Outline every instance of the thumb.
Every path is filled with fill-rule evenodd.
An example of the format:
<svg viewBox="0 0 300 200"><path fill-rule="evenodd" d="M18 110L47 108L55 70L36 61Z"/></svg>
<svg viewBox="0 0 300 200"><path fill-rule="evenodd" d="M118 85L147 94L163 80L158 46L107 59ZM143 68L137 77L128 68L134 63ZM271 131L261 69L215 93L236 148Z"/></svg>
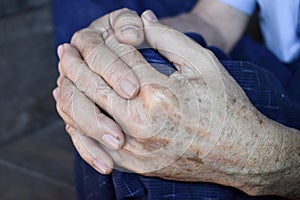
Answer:
<svg viewBox="0 0 300 200"><path fill-rule="evenodd" d="M204 73L207 68L208 71L212 63L210 59L212 55L208 50L204 48L184 34L164 25L159 22L155 15L151 10L148 10L143 13L141 17L144 25L145 36L148 42L151 47L157 50L172 63L183 76L190 78L195 78Z"/></svg>

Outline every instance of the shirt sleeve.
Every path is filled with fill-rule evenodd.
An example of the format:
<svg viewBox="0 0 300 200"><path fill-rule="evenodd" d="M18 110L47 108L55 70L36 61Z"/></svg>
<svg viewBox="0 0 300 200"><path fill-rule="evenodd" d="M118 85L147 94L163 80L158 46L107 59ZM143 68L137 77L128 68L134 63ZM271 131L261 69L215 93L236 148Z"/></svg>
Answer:
<svg viewBox="0 0 300 200"><path fill-rule="evenodd" d="M256 4L256 0L219 0L222 2L247 15L252 15L255 10Z"/></svg>

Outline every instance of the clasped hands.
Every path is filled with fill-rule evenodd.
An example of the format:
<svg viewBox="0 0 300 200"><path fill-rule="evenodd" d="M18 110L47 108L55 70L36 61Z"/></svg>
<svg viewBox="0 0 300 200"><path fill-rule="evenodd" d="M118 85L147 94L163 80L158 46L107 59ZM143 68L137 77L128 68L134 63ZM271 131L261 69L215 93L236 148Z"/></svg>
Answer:
<svg viewBox="0 0 300 200"><path fill-rule="evenodd" d="M125 9L121 9L106 15L93 22L90 26L75 33L70 44L61 45L58 49L60 75L57 81L58 86L53 93L57 103L57 111L66 124L66 129L79 153L83 159L102 174L108 174L115 167L149 176L158 176L167 179L189 181L208 181L237 187L249 193L258 194L259 188L254 189L243 182L246 174L259 174L267 170L260 160L250 161L256 156L256 149L262 141L257 141L257 134L249 130L260 121L267 121L252 105L242 90L210 51L202 47L183 34L161 24L150 10L145 11L140 18L135 12ZM144 41L175 65L177 70L169 78L154 69L137 50Z"/></svg>

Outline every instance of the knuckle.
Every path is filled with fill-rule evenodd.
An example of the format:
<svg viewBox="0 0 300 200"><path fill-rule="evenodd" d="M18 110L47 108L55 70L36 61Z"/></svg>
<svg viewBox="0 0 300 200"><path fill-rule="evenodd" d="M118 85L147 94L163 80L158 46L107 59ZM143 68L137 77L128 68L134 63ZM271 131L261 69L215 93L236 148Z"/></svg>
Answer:
<svg viewBox="0 0 300 200"><path fill-rule="evenodd" d="M107 40L106 43L107 46L114 51L118 58L123 57L125 55L127 55L132 52L135 51L135 48L129 45L124 44L119 42L114 38L111 38Z"/></svg>
<svg viewBox="0 0 300 200"><path fill-rule="evenodd" d="M74 91L72 90L68 90L68 91L61 94L60 102L60 106L61 110L71 116L72 112L71 108L73 100L74 100Z"/></svg>
<svg viewBox="0 0 300 200"><path fill-rule="evenodd" d="M88 47L83 50L84 52L85 50L86 60L86 61L88 65L91 70L98 73L99 72L101 76L101 72L102 73L104 66L103 68L102 62L105 63L105 57L108 58L105 53L98 51L92 51L97 48L95 47L92 48ZM100 46L99 47L100 49Z"/></svg>
<svg viewBox="0 0 300 200"><path fill-rule="evenodd" d="M99 113L95 116L97 117L97 121L102 123L106 121L106 116L104 114L100 113Z"/></svg>
<svg viewBox="0 0 300 200"><path fill-rule="evenodd" d="M206 53L207 54L209 58L214 58L215 56L215 55L211 50L207 49L205 49Z"/></svg>
<svg viewBox="0 0 300 200"><path fill-rule="evenodd" d="M83 56L84 57L88 56L91 51L100 43L104 43L103 42L96 31L90 28L85 28L75 32L71 40L71 44L77 47L77 48Z"/></svg>
<svg viewBox="0 0 300 200"><path fill-rule="evenodd" d="M75 32L72 37L71 40L71 44L75 44L74 45L79 41L80 41L81 37L82 39L83 29L80 30Z"/></svg>
<svg viewBox="0 0 300 200"><path fill-rule="evenodd" d="M96 99L97 97L103 101L107 101L110 97L111 93L111 89L110 86L106 85L108 84L104 84L100 82L99 83L96 88Z"/></svg>
<svg viewBox="0 0 300 200"><path fill-rule="evenodd" d="M76 81L75 79L75 85L78 89L80 91L84 93L90 98L93 100L95 100L95 91L97 91L97 88L102 86L100 85L105 85L105 82L97 76L96 75L89 72L90 71L86 71L79 74Z"/></svg>
<svg viewBox="0 0 300 200"><path fill-rule="evenodd" d="M81 91L86 91L89 87L90 83L92 79L92 74L87 71L83 71L79 73L78 74L76 77L74 82L76 87Z"/></svg>
<svg viewBox="0 0 300 200"><path fill-rule="evenodd" d="M122 11L127 11L125 12L129 11L133 11L129 9L130 8L125 7L120 10Z"/></svg>
<svg viewBox="0 0 300 200"><path fill-rule="evenodd" d="M97 49L97 43L99 42L95 41L90 41L86 43L82 46L84 47L79 48L81 53L83 57L87 59L87 62L89 62L89 60L92 60L92 65L96 65L98 63L95 63L98 54L96 53L98 52L93 50Z"/></svg>
<svg viewBox="0 0 300 200"><path fill-rule="evenodd" d="M64 69L68 67L70 67L70 66L74 61L73 57L74 58L73 54L71 54L68 52L67 52L63 54L60 61L60 67Z"/></svg>
<svg viewBox="0 0 300 200"><path fill-rule="evenodd" d="M208 49L204 49L205 57L206 57L206 61L208 64L209 65L216 65L214 64L219 62L219 61L215 55L212 51ZM209 69L212 70L212 68Z"/></svg>
<svg viewBox="0 0 300 200"><path fill-rule="evenodd" d="M118 59L116 59L106 67L104 69L102 73L103 78L109 82L110 84L114 85L121 75L123 73L124 69L123 63Z"/></svg>
<svg viewBox="0 0 300 200"><path fill-rule="evenodd" d="M134 50L135 52L135 48L131 46L119 43L120 44L114 44L114 49L116 53L122 57L127 55L133 52Z"/></svg>
<svg viewBox="0 0 300 200"><path fill-rule="evenodd" d="M84 29L79 30L74 33L71 39L71 43L74 44L75 44L79 41L80 41L84 38L85 38L87 33L89 29L88 28L84 28Z"/></svg>
<svg viewBox="0 0 300 200"><path fill-rule="evenodd" d="M87 123L83 123L81 128L83 131L81 133L82 135L95 138L97 136L97 132L95 131L94 124L91 122L85 122Z"/></svg>
<svg viewBox="0 0 300 200"><path fill-rule="evenodd" d="M113 23L113 27L122 27L122 25L127 24L129 24L140 27L142 24L142 22L140 18L136 12L127 8L123 8L123 9L118 10L115 12L111 13L110 18L111 16L111 20Z"/></svg>
<svg viewBox="0 0 300 200"><path fill-rule="evenodd" d="M125 7L123 8L122 8L119 10L117 11L121 13L127 12L130 12L131 10L129 8Z"/></svg>
<svg viewBox="0 0 300 200"><path fill-rule="evenodd" d="M66 125L65 128L66 132L70 134L70 135L74 135L74 127L73 129L70 125Z"/></svg>
<svg viewBox="0 0 300 200"><path fill-rule="evenodd" d="M142 57L139 52L133 46L115 42L111 42L111 43L107 45L118 55L118 59L123 60L125 60L129 66L134 67L141 64L146 64L146 60L145 62L143 55Z"/></svg>
<svg viewBox="0 0 300 200"><path fill-rule="evenodd" d="M76 80L76 76L82 72L84 68L83 67L84 61L73 56L69 56L66 54L65 54L60 62L59 69L60 73L66 76L71 80L74 81L75 78ZM67 57L64 57L65 56Z"/></svg>
<svg viewBox="0 0 300 200"><path fill-rule="evenodd" d="M136 12L132 10L129 9L129 8L123 7L125 8L122 8L111 13L112 17L117 17L117 18L124 15L129 13L132 14L134 14L132 13L136 14Z"/></svg>
<svg viewBox="0 0 300 200"><path fill-rule="evenodd" d="M87 63L89 68L93 71L100 74L101 75L107 65L115 59L116 58L112 55L103 42L99 43L95 42L87 42L90 44L87 44L81 52Z"/></svg>
<svg viewBox="0 0 300 200"><path fill-rule="evenodd" d="M121 14L127 14L134 15L138 17L138 16L137 12L128 8L124 8L122 9L121 10Z"/></svg>

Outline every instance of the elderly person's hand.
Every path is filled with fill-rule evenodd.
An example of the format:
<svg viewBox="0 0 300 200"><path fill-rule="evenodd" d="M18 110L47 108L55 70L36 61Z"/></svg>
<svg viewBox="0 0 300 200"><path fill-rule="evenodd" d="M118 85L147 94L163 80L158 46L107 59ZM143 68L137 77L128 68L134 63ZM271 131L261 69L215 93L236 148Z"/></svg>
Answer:
<svg viewBox="0 0 300 200"><path fill-rule="evenodd" d="M203 48L182 34L164 26L158 23L154 15L150 11L146 11L142 17L146 37L149 44L172 62L178 70L169 77L164 76L151 67L147 61L131 46L119 43L119 39L110 34L105 40L100 40L98 35L82 32L73 38L73 44L76 48L66 44L60 57L60 70L64 77L59 79L60 94L57 94L58 109L67 124L67 129L77 149L83 158L102 173L109 173L113 166L112 157L117 166L142 174L150 176L158 176L167 179L189 181L207 181L236 187L250 194L275 194L295 197L299 178L299 131L282 126L268 119L255 109L242 90L210 51ZM109 67L114 60L120 60L128 65L137 77L140 84L139 94L129 100L119 95L116 90L97 69L103 67ZM113 151L108 149L114 145L102 145L104 136L108 133L115 134L114 137L123 139L121 135L121 128L126 134L126 143L121 150ZM101 114L98 107L104 110L118 123L120 128L110 119ZM103 48L109 49L118 56L112 59L103 52ZM109 124L114 129L109 129L103 124ZM100 66L97 61L106 63Z"/></svg>
<svg viewBox="0 0 300 200"><path fill-rule="evenodd" d="M121 97L128 99L132 98L138 93L139 87L139 82L135 75L126 62L125 62L105 44L105 39L113 35L121 42L129 44L133 46L139 46L144 40L143 25L141 19L135 12L128 9L120 9L104 16L94 21L90 26L75 33L72 39L71 43L82 55L76 54L72 57L70 57L67 50L65 52L62 44L58 49L58 54L60 58L59 67L60 75L57 81L58 87L53 92L54 98L57 99L57 109L60 115L66 123L66 130L70 126L74 127L83 134L71 135L73 142L81 154L86 160L90 165L95 166L102 174L110 173L113 167L113 162L109 155L103 150L97 149L98 154L90 153L88 149L82 149L82 144L86 139L86 135L114 150L121 148L124 144L124 135L119 126L113 120L103 113L94 105L81 93L75 93L79 90L86 92L91 92L87 95L96 95L95 98L109 104L107 100L97 95L97 90L104 92L109 88L113 88L116 93ZM67 70L72 70L73 76L78 82L76 84L77 88L74 87L74 91L69 89L68 84L61 84L67 82L65 79L65 74L61 67L65 65L72 67ZM86 64L93 70L95 74L90 73L89 69L81 68L85 70L76 71L78 66L82 67ZM96 88L90 88L90 81L94 81ZM74 94L79 94L75 98ZM95 75L99 74L101 78Z"/></svg>

